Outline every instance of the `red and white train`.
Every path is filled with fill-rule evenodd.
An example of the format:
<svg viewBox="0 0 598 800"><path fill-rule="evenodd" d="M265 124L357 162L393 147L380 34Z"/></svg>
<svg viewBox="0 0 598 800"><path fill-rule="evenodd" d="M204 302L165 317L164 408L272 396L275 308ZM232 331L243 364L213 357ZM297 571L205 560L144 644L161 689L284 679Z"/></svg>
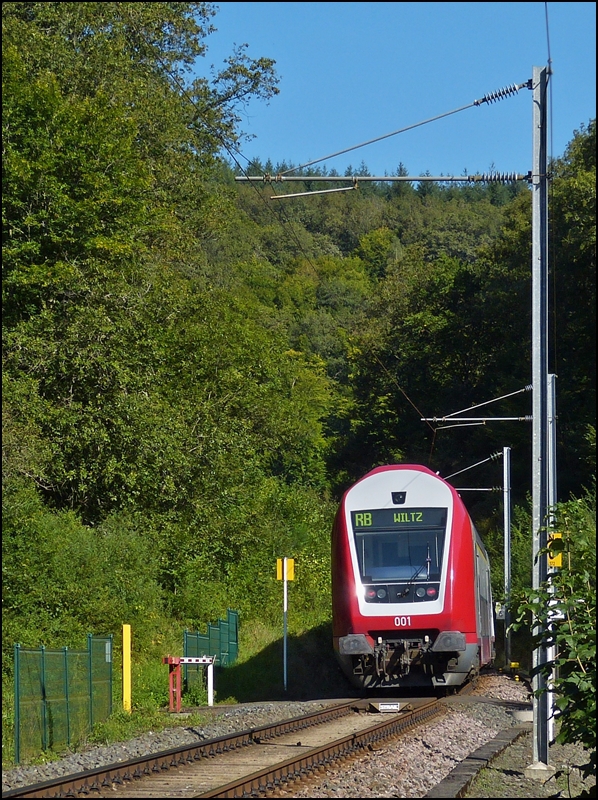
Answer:
<svg viewBox="0 0 598 800"><path fill-rule="evenodd" d="M455 489L427 467L415 465L391 465L373 469L344 493L334 522L332 538L333 647L343 670L353 685L366 689L409 687L455 687L473 677L494 658L494 622L488 554L462 500Z"/></svg>

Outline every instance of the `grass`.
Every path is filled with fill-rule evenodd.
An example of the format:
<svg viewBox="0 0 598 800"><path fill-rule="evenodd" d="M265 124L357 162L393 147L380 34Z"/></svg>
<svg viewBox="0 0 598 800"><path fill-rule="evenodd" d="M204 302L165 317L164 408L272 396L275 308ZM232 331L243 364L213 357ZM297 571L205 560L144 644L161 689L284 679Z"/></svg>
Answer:
<svg viewBox="0 0 598 800"><path fill-rule="evenodd" d="M341 696L353 696L354 690L349 685L336 662L332 650L332 632L330 622L325 622L305 630L297 628L287 635L287 685L285 691L283 638L280 630L255 622L241 627L240 652L241 656L236 663L227 669L218 671L216 686L218 699L226 697L231 702L251 702L286 699L293 700L305 700Z"/></svg>
<svg viewBox="0 0 598 800"><path fill-rule="evenodd" d="M487 798L506 797L529 798L551 798L596 797L595 776L583 780L579 768L589 760L589 755L581 745L550 745L549 762L556 770L554 777L544 784L525 777L524 771L532 762L532 733L530 732L500 754L487 766L482 769L468 787L464 796L468 798Z"/></svg>

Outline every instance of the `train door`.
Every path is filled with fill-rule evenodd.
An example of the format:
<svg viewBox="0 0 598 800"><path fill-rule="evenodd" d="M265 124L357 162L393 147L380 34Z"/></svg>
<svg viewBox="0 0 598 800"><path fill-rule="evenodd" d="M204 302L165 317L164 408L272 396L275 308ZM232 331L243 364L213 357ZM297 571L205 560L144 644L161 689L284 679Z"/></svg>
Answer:
<svg viewBox="0 0 598 800"><path fill-rule="evenodd" d="M494 659L494 624L489 565L485 552L476 540L475 550L476 556L475 572L476 576L476 593L477 611L478 639L480 650L480 660L481 666L490 662Z"/></svg>

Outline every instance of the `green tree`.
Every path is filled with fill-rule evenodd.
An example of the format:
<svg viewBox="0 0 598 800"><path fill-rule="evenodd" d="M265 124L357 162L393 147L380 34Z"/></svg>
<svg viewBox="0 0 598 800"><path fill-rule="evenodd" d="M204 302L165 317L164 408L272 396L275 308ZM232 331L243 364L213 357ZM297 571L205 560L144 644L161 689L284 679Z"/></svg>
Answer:
<svg viewBox="0 0 598 800"><path fill-rule="evenodd" d="M576 131L563 156L552 164L553 174L550 197L551 241L550 264L552 281L551 290L553 299L551 319L553 360L552 369L557 375L559 462L563 493L565 497L584 483L590 451L586 435L588 424L595 424L596 388L595 340L596 334L596 119Z"/></svg>
<svg viewBox="0 0 598 800"><path fill-rule="evenodd" d="M150 260L195 270L206 262L201 244L208 242L232 214L227 189L213 181L220 168L216 155L239 139L237 105L252 97L269 98L278 91L271 59L249 60L243 50L231 55L221 73L189 83L185 77L197 58L205 54L204 40L211 31L212 5L200 3L16 3L3 5L3 286L9 323L33 312L46 302L82 297L93 279L104 280L107 271L139 273L140 260Z"/></svg>
<svg viewBox="0 0 598 800"><path fill-rule="evenodd" d="M267 98L276 92L273 62L267 59L249 60L242 49L228 59L224 70L211 79L185 80L188 69L203 52L213 8L205 4L22 3L3 7L3 108L4 334L5 438L3 474L9 487L23 477L34 482L57 515L72 509L88 525L98 525L120 511L141 514L155 544L161 581L174 588L181 576L180 561L195 549L211 550L219 579L252 538L243 539L247 518L233 515L266 481L322 487L324 439L320 420L327 412L329 389L320 368L290 348L283 331L262 326L270 296L257 297L249 280L238 299L233 296L240 282L213 287L220 274L208 261L238 214L230 200L230 175L216 157L221 148L233 145L239 136L235 107L251 97Z"/></svg>
<svg viewBox="0 0 598 800"><path fill-rule="evenodd" d="M387 264L393 251L397 247L398 243L392 231L388 228L384 227L363 235L355 254L365 262L372 277L379 279L385 276Z"/></svg>

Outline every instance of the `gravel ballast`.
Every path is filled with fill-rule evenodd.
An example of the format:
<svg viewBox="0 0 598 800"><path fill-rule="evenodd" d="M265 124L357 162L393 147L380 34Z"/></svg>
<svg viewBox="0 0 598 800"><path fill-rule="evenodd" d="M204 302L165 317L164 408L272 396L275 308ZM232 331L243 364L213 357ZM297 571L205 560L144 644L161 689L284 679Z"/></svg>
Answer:
<svg viewBox="0 0 598 800"><path fill-rule="evenodd" d="M504 676L485 676L471 696L450 699L442 715L353 762L346 767L340 766L327 772L323 780L295 790L292 797L369 797L373 798L394 797L410 798L423 797L471 753L494 738L499 731L520 724L510 711L498 702L483 702L480 695L497 701L504 700L519 706L529 701L527 686Z"/></svg>

